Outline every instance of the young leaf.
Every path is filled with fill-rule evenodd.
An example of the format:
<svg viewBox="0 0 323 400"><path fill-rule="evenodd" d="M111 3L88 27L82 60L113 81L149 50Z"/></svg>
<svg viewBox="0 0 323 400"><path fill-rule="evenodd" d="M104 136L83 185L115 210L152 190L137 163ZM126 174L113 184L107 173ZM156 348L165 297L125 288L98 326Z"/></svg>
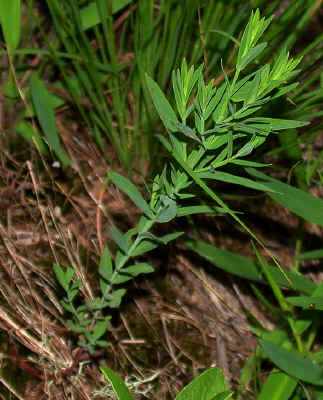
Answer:
<svg viewBox="0 0 323 400"><path fill-rule="evenodd" d="M149 218L153 218L153 214L149 206L141 194L133 183L129 180L123 176L115 172L110 172L109 176L113 183L130 198L143 213Z"/></svg>
<svg viewBox="0 0 323 400"><path fill-rule="evenodd" d="M129 391L129 390L125 384L112 370L107 367L101 366L100 369L104 375L107 380L109 381L118 400L134 400Z"/></svg>
<svg viewBox="0 0 323 400"><path fill-rule="evenodd" d="M323 386L323 369L319 365L315 364L309 359L305 358L293 351L289 351L275 344L259 339L259 342L264 351L267 355L277 366L288 374L309 383L319 386Z"/></svg>

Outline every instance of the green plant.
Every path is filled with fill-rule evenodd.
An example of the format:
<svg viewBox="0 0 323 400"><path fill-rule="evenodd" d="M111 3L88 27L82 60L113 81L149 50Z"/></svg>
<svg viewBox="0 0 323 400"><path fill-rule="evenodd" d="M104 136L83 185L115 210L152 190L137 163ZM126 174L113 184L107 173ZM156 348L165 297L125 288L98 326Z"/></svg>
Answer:
<svg viewBox="0 0 323 400"><path fill-rule="evenodd" d="M294 74L294 69L300 60L290 60L284 48L273 66L266 65L243 77L240 76L246 67L259 55L267 44L257 42L271 21L260 17L258 10L251 16L240 43L235 74L231 82L226 78L222 85L215 87L212 79L207 85L203 78L203 66L188 68L184 59L180 70L174 71L172 79L176 106L180 119L156 83L147 75L147 84L157 110L168 132L169 140L159 134L159 138L175 161L166 166L161 173L156 175L153 181L149 202L147 202L138 190L128 179L117 173L111 171L108 178L135 203L142 213L138 226L123 234L114 226L111 230L111 235L118 249L114 257L106 246L101 258L99 270L100 280L100 296L77 307L72 306L81 282L72 283L71 269L64 270L58 266L54 267L56 274L67 295L63 303L66 310L72 313L73 319L69 322L70 328L80 335L80 344L92 352L96 346L106 345L100 340L108 328L109 317L103 309L118 307L126 290L118 286L140 274L152 272L153 268L146 263L131 261L141 255L180 236L182 232L177 232L160 237L155 236L151 231L155 224L168 223L176 217L198 213L219 211L228 213L249 232L251 236L260 242L254 234L206 183L210 180L217 180L245 186L252 189L276 192L269 185L219 170L231 164L243 167L261 167L265 164L243 159L264 142L270 133L275 133L281 130L305 125L305 122L249 116L255 113L259 114L264 104L288 92L296 84L285 84ZM217 205L202 205L198 200L197 189L202 189ZM287 281L291 280L287 274Z"/></svg>

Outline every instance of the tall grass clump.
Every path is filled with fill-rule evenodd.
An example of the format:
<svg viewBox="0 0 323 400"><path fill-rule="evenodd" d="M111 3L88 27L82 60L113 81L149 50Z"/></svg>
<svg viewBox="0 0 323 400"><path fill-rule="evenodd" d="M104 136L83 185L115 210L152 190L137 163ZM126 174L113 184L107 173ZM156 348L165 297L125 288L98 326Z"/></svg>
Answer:
<svg viewBox="0 0 323 400"><path fill-rule="evenodd" d="M190 65L205 63L205 76L217 76L217 83L225 80L220 61L228 77L234 72L241 29L247 22L252 7L262 7L265 16L279 11L279 17L266 34L266 41L271 44L257 57L259 62L274 62L277 48L282 46L289 50L315 14L318 2L313 0L289 2L281 11L279 2L258 1L254 3L235 1L214 1L202 2L191 0L185 2L171 1L158 2L151 0L143 2L127 1L104 1L88 2L47 0L38 11L34 0L28 0L28 23L25 28L20 25L21 1L15 1L14 15L3 23L3 32L14 32L5 40L11 44L10 56L13 63L19 56L19 65L26 65L29 55L38 56L41 60L30 83L34 89L32 94L28 87L21 91L27 111L18 115L15 128L25 139L37 146L44 155L49 155L48 144L63 165L70 165L61 145L58 132L52 127L48 129L42 122L44 116L37 105L37 95L47 98L46 109L52 114L67 101L71 102L110 163L105 138L110 142L121 164L131 172L132 168L142 169L147 160L158 160L155 156L159 146L152 135L158 125L158 117L151 103L145 73L154 78L163 91L169 92L171 72L180 65L184 57ZM21 30L28 35L31 27L39 34L42 42L39 48L19 48ZM39 85L36 80L50 81L53 86L45 96L44 90L38 94ZM8 85L15 93L16 102L20 97L11 71ZM30 123L34 115L39 122L41 134L35 124ZM19 86L20 72L16 72ZM309 111L308 100L304 106ZM290 30L290 26L296 26L296 30ZM2 11L7 15L10 10ZM48 11L47 15L39 11ZM317 38L317 47L321 41Z"/></svg>

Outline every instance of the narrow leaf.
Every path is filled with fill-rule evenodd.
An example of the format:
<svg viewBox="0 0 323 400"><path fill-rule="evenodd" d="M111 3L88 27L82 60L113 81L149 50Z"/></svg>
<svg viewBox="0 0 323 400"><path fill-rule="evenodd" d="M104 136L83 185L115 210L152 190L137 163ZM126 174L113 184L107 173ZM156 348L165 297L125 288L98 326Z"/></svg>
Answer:
<svg viewBox="0 0 323 400"><path fill-rule="evenodd" d="M21 0L0 0L0 21L2 28L3 35L5 40L6 44L11 52L15 50L19 44L21 31Z"/></svg>
<svg viewBox="0 0 323 400"><path fill-rule="evenodd" d="M298 258L299 260L316 259L323 258L323 249L317 249L319 250L314 250L302 253Z"/></svg>
<svg viewBox="0 0 323 400"><path fill-rule="evenodd" d="M296 306L301 307L304 309L309 309L322 310L323 312L323 297L304 297L301 296L297 297L287 297L286 300L290 303Z"/></svg>
<svg viewBox="0 0 323 400"><path fill-rule="evenodd" d="M265 185L277 193L268 192L268 195L277 202L297 215L310 222L316 223L318 225L323 226L323 200L315 197L301 190L279 181L264 174L259 171L252 168L247 168L246 171L252 176L260 179L264 181Z"/></svg>
<svg viewBox="0 0 323 400"><path fill-rule="evenodd" d="M173 130L172 123L177 123L178 121L175 113L162 91L156 82L146 73L146 82L150 93L157 111L165 126L170 132Z"/></svg>
<svg viewBox="0 0 323 400"><path fill-rule="evenodd" d="M111 229L111 233L112 237L115 242L123 252L125 254L129 253L128 252L128 249L126 240L120 231L116 227L112 227Z"/></svg>
<svg viewBox="0 0 323 400"><path fill-rule="evenodd" d="M309 383L320 386L323 386L323 369L318 365L313 363L310 359L302 357L302 356L291 350L289 351L275 344L259 339L259 342L264 351L267 355L274 363L277 366L288 374Z"/></svg>
<svg viewBox="0 0 323 400"><path fill-rule="evenodd" d="M261 183L250 180L250 179L237 176L231 174L226 172L214 171L210 172L203 172L198 174L201 179L215 179L223 182L240 185L249 188L257 190L266 191L272 192L274 190L265 184L261 184Z"/></svg>
<svg viewBox="0 0 323 400"><path fill-rule="evenodd" d="M133 183L129 180L123 176L115 172L110 172L109 176L113 183L131 199L136 205L148 218L152 218L153 214L149 206L141 194Z"/></svg>
<svg viewBox="0 0 323 400"><path fill-rule="evenodd" d="M309 122L305 121L289 120L274 118L254 117L255 118L250 118L245 121L246 122L251 123L261 123L270 124L272 130L294 129L295 128L301 127L309 124Z"/></svg>
<svg viewBox="0 0 323 400"><path fill-rule="evenodd" d="M60 139L56 128L55 115L54 110L51 105L48 92L46 87L44 83L34 74L31 80L31 93L33 102L38 120L41 127L49 143L53 149L55 153L62 163L63 165L67 166L71 163L66 153L62 150Z"/></svg>
<svg viewBox="0 0 323 400"><path fill-rule="evenodd" d="M129 274L134 277L135 277L142 273L150 273L154 272L154 268L148 264L146 263L137 263L137 264L130 266L122 270L122 272Z"/></svg>
<svg viewBox="0 0 323 400"><path fill-rule="evenodd" d="M214 206L201 205L199 206L192 206L182 207L177 209L177 215L178 217L190 215L195 214L201 214L208 213L212 214L217 213L227 213L225 212L227 211L220 207Z"/></svg>
<svg viewBox="0 0 323 400"><path fill-rule="evenodd" d="M145 240L140 243L132 253L133 257L141 255L146 253L158 247L159 243L155 241L151 240ZM171 241L176 239L184 233L182 232L173 232L175 233L168 234L164 236L159 238L159 241L161 241L165 244L166 244Z"/></svg>
<svg viewBox="0 0 323 400"><path fill-rule="evenodd" d="M108 281L110 281L113 272L113 268L111 255L109 250L108 247L105 247L101 256L100 261L99 268L99 272L100 276L101 276Z"/></svg>
<svg viewBox="0 0 323 400"><path fill-rule="evenodd" d="M248 258L229 251L220 249L213 245L211 245L201 241L185 240L184 242L186 246L196 252L221 269L228 272L241 277L257 281L264 281L264 279L257 264L254 260ZM312 294L316 287L314 283L298 274L285 270L285 273L296 289L306 294ZM278 284L283 286L290 287L290 284L279 270L278 268L268 265L266 266Z"/></svg>

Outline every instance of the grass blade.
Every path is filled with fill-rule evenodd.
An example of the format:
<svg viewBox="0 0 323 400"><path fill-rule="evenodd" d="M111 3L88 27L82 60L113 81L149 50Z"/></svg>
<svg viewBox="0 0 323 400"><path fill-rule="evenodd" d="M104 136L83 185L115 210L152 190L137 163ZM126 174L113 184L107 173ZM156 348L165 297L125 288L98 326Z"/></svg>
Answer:
<svg viewBox="0 0 323 400"><path fill-rule="evenodd" d="M59 136L57 132L55 118L54 110L51 103L49 94L45 85L38 77L37 75L33 75L31 82L31 93L33 102L35 109L36 114L41 127L49 143L53 149L55 153L65 167L71 164L69 158L62 148Z"/></svg>
<svg viewBox="0 0 323 400"><path fill-rule="evenodd" d="M18 45L20 40L21 28L21 0L12 0L8 1L2 0L0 3L0 21L2 28L3 35L10 52L11 51L15 50Z"/></svg>
<svg viewBox="0 0 323 400"><path fill-rule="evenodd" d="M323 200L315 197L301 190L279 181L264 174L252 168L247 168L246 171L252 176L260 179L265 182L266 185L277 193L267 193L271 198L297 215L310 222L312 222L323 227Z"/></svg>
<svg viewBox="0 0 323 400"><path fill-rule="evenodd" d="M264 281L257 263L253 260L243 256L241 256L229 251L220 249L214 246L201 241L194 241L189 239L184 241L186 246L208 260L219 268L235 275L248 279L256 281ZM285 270L284 272L293 284L294 288L306 294L312 294L316 287L314 283L297 274ZM290 287L290 284L278 268L268 265L267 267L274 280L280 285Z"/></svg>

